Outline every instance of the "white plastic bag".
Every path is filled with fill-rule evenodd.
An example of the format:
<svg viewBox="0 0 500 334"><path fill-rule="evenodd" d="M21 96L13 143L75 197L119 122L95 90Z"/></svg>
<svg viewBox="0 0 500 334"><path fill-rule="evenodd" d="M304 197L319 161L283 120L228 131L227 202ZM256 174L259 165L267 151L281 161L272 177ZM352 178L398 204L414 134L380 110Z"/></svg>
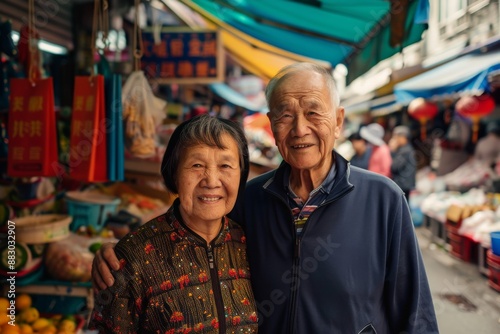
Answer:
<svg viewBox="0 0 500 334"><path fill-rule="evenodd" d="M131 154L138 157L149 157L155 155L156 151L156 127L161 124L165 116L166 101L160 99L154 96L148 81L142 71L135 71L129 76L122 89L122 94L123 114L125 134L125 143L126 147Z"/></svg>

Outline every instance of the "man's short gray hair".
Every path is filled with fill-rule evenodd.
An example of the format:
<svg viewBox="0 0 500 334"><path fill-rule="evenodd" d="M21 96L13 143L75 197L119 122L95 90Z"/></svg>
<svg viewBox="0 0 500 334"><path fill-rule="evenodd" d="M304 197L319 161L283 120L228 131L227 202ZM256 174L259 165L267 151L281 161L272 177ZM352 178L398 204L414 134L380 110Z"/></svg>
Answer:
<svg viewBox="0 0 500 334"><path fill-rule="evenodd" d="M275 89L283 79L285 79L291 75L296 73L310 71L315 72L321 75L324 79L326 84L329 89L332 100L333 106L338 107L340 103L340 99L332 72L325 68L317 64L304 62L299 62L287 66L281 69L269 82L266 88L265 93L268 106L274 93Z"/></svg>

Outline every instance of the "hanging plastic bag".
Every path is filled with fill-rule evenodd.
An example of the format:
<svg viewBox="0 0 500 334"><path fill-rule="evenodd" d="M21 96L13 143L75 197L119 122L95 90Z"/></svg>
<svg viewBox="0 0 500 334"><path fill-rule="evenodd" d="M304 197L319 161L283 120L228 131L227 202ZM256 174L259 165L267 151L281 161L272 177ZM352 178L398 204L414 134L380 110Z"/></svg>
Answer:
<svg viewBox="0 0 500 334"><path fill-rule="evenodd" d="M123 114L125 134L125 145L128 151L134 156L143 158L155 155L156 151L156 127L161 124L166 114L165 110L166 106L166 102L154 96L148 81L142 71L135 71L128 78L122 89L122 96Z"/></svg>

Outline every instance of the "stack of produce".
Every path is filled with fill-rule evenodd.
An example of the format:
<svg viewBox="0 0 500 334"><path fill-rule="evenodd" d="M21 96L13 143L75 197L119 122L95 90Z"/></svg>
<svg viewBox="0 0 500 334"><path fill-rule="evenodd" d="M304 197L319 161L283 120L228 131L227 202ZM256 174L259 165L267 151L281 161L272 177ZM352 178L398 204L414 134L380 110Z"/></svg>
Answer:
<svg viewBox="0 0 500 334"><path fill-rule="evenodd" d="M15 299L15 322L7 313L7 309L11 304L9 300L5 298L0 298L0 334L73 334L80 330L83 324L83 319L75 316L51 315L40 314L39 310L32 306L32 298L27 294L20 294Z"/></svg>

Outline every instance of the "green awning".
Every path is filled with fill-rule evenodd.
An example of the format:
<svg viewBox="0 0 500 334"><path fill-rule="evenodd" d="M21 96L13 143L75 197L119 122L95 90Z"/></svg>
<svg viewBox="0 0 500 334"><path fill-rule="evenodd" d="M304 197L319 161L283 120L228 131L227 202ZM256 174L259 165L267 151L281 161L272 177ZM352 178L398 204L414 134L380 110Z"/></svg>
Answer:
<svg viewBox="0 0 500 334"><path fill-rule="evenodd" d="M365 72L380 61L392 56L404 47L420 40L422 33L426 28L426 20L429 7L428 0L257 0L180 0L203 15L210 15L256 39L292 53L329 62L334 66L339 63L343 63L349 68L348 83Z"/></svg>

